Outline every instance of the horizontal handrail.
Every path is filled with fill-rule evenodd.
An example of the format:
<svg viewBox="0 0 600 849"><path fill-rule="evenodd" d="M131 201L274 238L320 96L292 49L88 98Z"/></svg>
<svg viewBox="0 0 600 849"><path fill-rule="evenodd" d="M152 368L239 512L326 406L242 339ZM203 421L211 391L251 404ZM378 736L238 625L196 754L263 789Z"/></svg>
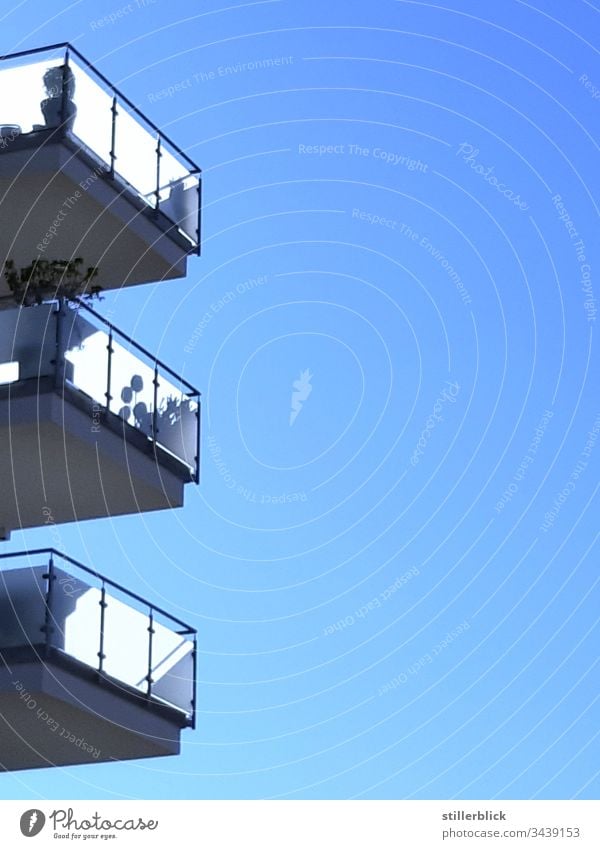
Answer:
<svg viewBox="0 0 600 849"><path fill-rule="evenodd" d="M125 103L150 127L176 151L191 167L190 174L202 174L201 170L197 164L174 142L131 101L101 72L88 60L68 41L55 44L9 54L0 55L0 61L11 60L54 50L65 50L73 53L113 92Z"/></svg>
<svg viewBox="0 0 600 849"><path fill-rule="evenodd" d="M78 306L91 314L117 336L125 340L163 370L189 390L186 394L189 396L201 396L200 391L162 362L154 355L125 333L111 323L93 309L81 299L77 299Z"/></svg>
<svg viewBox="0 0 600 849"><path fill-rule="evenodd" d="M181 620L114 581L106 577L97 571L90 568L52 547L36 549L24 551L5 553L0 553L0 560L45 555L49 558L55 556L94 577L138 602L185 629L181 634L196 636L198 631Z"/></svg>
<svg viewBox="0 0 600 849"><path fill-rule="evenodd" d="M190 157L103 74L68 41L47 46L0 56L0 73L25 71L29 65L42 65L45 60L49 65L48 71L62 69L62 98L57 106L54 98L44 98L40 104L46 128L60 130L59 138L79 143L81 147L102 160L106 169L106 178L123 180L156 213L161 211L176 228L168 231L175 238L181 234L190 245L187 252L201 254L201 169ZM24 135L42 130L37 111L31 112L27 99L15 101L15 93L21 89L18 83L12 87L9 102L19 119L16 123L25 127ZM95 101L102 115L110 119L110 125L102 123L103 131L99 135L93 106ZM83 97L75 96L75 88L86 79ZM49 95L48 82L43 74L44 85ZM36 134L35 143L46 143ZM164 228L166 220L159 225Z"/></svg>

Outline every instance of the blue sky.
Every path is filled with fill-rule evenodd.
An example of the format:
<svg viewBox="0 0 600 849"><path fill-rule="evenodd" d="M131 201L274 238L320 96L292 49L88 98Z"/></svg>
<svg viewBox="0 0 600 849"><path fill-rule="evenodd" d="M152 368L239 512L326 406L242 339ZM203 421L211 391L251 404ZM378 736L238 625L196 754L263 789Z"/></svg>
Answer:
<svg viewBox="0 0 600 849"><path fill-rule="evenodd" d="M202 481L178 512L108 520L14 534L5 550L55 545L194 624L200 632L198 730L184 733L180 758L1 775L3 798L598 798L598 487L600 412L596 327L598 247L600 58L592 41L599 15L591 3L468 2L298 3L291 0L238 4L84 0L72 3L22 2L1 18L2 53L69 40L204 168L203 256L190 261L187 279L112 293L100 306L118 325L201 389L203 396Z"/></svg>

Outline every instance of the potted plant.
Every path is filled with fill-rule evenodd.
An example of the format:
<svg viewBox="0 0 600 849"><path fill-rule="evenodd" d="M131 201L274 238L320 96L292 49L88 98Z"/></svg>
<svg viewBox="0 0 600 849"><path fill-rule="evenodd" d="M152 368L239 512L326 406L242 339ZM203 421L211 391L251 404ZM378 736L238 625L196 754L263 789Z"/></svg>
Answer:
<svg viewBox="0 0 600 849"><path fill-rule="evenodd" d="M4 271L5 278L16 302L20 306L39 305L45 301L60 298L75 300L80 297L89 298L99 297L100 287L90 285L98 273L98 268L88 267L84 273L80 267L83 261L80 257L70 261L54 261L39 259L33 261L29 266L17 269L13 260L6 260Z"/></svg>
<svg viewBox="0 0 600 849"><path fill-rule="evenodd" d="M77 112L77 108L73 101L75 89L75 77L70 67L67 64L48 68L43 77L44 85L47 96L41 103L40 107L47 127L57 127L62 126L67 130L72 130Z"/></svg>

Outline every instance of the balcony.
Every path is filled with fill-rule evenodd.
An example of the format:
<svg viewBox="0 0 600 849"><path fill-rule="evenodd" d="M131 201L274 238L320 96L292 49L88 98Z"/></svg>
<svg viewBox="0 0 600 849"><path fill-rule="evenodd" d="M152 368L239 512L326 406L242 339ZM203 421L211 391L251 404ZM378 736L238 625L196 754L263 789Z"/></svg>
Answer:
<svg viewBox="0 0 600 849"><path fill-rule="evenodd" d="M0 501L0 538L8 538L11 530L178 507L182 506L184 485L199 480L200 397L198 391L135 342L83 304L51 303L0 313L0 478L3 482L3 497Z"/></svg>
<svg viewBox="0 0 600 849"><path fill-rule="evenodd" d="M0 762L1 771L104 762L179 754L181 729L195 726L196 632L192 628L95 571L51 549L0 556Z"/></svg>
<svg viewBox="0 0 600 849"><path fill-rule="evenodd" d="M0 219L0 264L11 258L18 267L28 267L35 258L66 261L81 257L85 265L98 268L97 284L105 289L185 277L188 255L200 253L200 169L72 46L64 44L0 58ZM0 281L0 308L15 306L4 279Z"/></svg>

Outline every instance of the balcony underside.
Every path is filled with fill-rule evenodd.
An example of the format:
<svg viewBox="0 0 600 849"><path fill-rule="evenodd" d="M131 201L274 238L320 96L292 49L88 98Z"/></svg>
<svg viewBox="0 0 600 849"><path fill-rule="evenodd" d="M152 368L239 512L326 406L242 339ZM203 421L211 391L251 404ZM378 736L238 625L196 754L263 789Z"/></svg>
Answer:
<svg viewBox="0 0 600 849"><path fill-rule="evenodd" d="M144 435L125 425L115 416L103 417L97 405L77 393L67 390L61 397L50 387L34 379L31 394L19 394L20 386L3 389L4 400L0 399L0 478L2 489L0 504L0 536L7 539L11 530L180 507L183 503L183 487L190 479L189 469L155 446Z"/></svg>
<svg viewBox="0 0 600 849"><path fill-rule="evenodd" d="M152 209L127 183L107 174L107 166L73 139L55 137L52 131L41 131L16 139L8 150L0 151L0 204L3 212L0 233L0 263L12 258L18 267L26 267L36 258L61 261L81 257L85 266L97 267L100 272L93 282L105 289L115 289L136 284L181 278L186 274L187 256L197 250L165 215ZM0 308L15 306L3 275L0 281Z"/></svg>
<svg viewBox="0 0 600 849"><path fill-rule="evenodd" d="M118 761L178 754L180 750L180 732L188 723L184 715L142 695L56 653L33 660L34 650L28 650L29 659L14 659L15 652L2 652L0 663L0 771Z"/></svg>

